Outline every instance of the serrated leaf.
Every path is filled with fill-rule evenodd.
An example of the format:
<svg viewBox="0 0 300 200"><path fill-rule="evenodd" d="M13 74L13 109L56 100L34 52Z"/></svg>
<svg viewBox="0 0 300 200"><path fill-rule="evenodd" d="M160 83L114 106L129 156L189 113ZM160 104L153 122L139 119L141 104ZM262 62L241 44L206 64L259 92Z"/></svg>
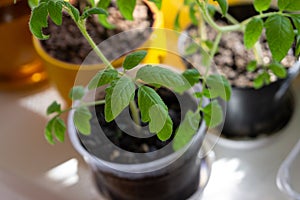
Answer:
<svg viewBox="0 0 300 200"><path fill-rule="evenodd" d="M123 64L123 68L129 70L137 66L146 56L147 55L147 51L136 51L138 52L134 52L126 56L124 61Z"/></svg>
<svg viewBox="0 0 300 200"><path fill-rule="evenodd" d="M200 47L199 45L195 43L191 43L185 50L184 54L186 55L184 56L189 56L194 54L198 52L197 51L201 48Z"/></svg>
<svg viewBox="0 0 300 200"><path fill-rule="evenodd" d="M261 12L268 10L270 8L271 2L273 0L254 0L254 7L256 11Z"/></svg>
<svg viewBox="0 0 300 200"><path fill-rule="evenodd" d="M278 63L274 63L269 65L269 69L278 77L281 78L285 78L287 76L287 72L284 66Z"/></svg>
<svg viewBox="0 0 300 200"><path fill-rule="evenodd" d="M161 104L156 104L152 106L151 106L149 110L149 117L150 119L149 124L149 128L150 132L155 133L157 133L163 129L164 125L165 124L167 119L168 113L165 109L165 108L160 105Z"/></svg>
<svg viewBox="0 0 300 200"><path fill-rule="evenodd" d="M59 104L55 101L53 102L48 106L47 111L46 110L47 115L49 115L53 113L60 113L61 111L61 105Z"/></svg>
<svg viewBox="0 0 300 200"><path fill-rule="evenodd" d="M221 9L223 17L224 16L227 14L228 8L227 0L215 0L213 1L217 1Z"/></svg>
<svg viewBox="0 0 300 200"><path fill-rule="evenodd" d="M258 18L253 18L246 26L245 32L244 35L244 43L246 47L247 48L249 49L253 47L260 37L263 29L263 23L262 19Z"/></svg>
<svg viewBox="0 0 300 200"><path fill-rule="evenodd" d="M82 99L82 98L85 94L85 88L82 86L75 86L70 90L69 94L69 98L72 100L78 100Z"/></svg>
<svg viewBox="0 0 300 200"><path fill-rule="evenodd" d="M56 144L55 143L53 135L53 123L55 119L56 118L52 118L46 125L44 132L45 138L48 142L48 143L52 144Z"/></svg>
<svg viewBox="0 0 300 200"><path fill-rule="evenodd" d="M167 107L161 98L154 89L151 88L147 86L141 86L138 90L138 104L140 109L141 115L141 120L144 122L148 122L150 121L149 112L150 108L155 105L159 105L167 111L168 109Z"/></svg>
<svg viewBox="0 0 300 200"><path fill-rule="evenodd" d="M85 135L89 135L91 133L91 129L90 120L92 118L92 114L91 113L87 107L80 107L76 109L74 113L74 124L75 126L81 134Z"/></svg>
<svg viewBox="0 0 300 200"><path fill-rule="evenodd" d="M220 75L209 75L207 78L206 83L209 89L210 95L216 97L220 97L225 100L227 101L230 99L231 95L231 86L229 82L224 76Z"/></svg>
<svg viewBox="0 0 300 200"><path fill-rule="evenodd" d="M54 118L53 125L53 131L57 140L61 142L64 142L65 136L66 126L64 122L61 118L57 117L58 118Z"/></svg>
<svg viewBox="0 0 300 200"><path fill-rule="evenodd" d="M265 23L267 40L268 43L274 59L279 62L285 57L292 44L294 40L294 32L293 27L289 19L286 17L279 15L273 15L268 18Z"/></svg>
<svg viewBox="0 0 300 200"><path fill-rule="evenodd" d="M129 104L134 98L135 90L135 85L132 79L126 76L124 76L118 80L113 88L113 90L111 96L111 106L112 104L111 109L113 117L114 118L116 118Z"/></svg>
<svg viewBox="0 0 300 200"><path fill-rule="evenodd" d="M176 134L173 140L173 148L176 152L177 151L179 150L190 142L193 136L194 136L198 129L201 118L200 113L193 113L192 111L188 111L185 116L184 120L183 121L178 128L176 132Z"/></svg>
<svg viewBox="0 0 300 200"><path fill-rule="evenodd" d="M116 2L117 4L117 8L118 6L119 10L124 18L128 20L133 20L133 12L136 4L136 0L117 0Z"/></svg>
<svg viewBox="0 0 300 200"><path fill-rule="evenodd" d="M108 15L107 11L101 8L93 7L95 8L91 8L84 11L81 17L81 19L85 19L92 15L97 14L97 15L101 15L108 16Z"/></svg>
<svg viewBox="0 0 300 200"><path fill-rule="evenodd" d="M246 67L248 72L252 72L256 70L257 68L257 61L255 60L250 61L247 65L247 67Z"/></svg>
<svg viewBox="0 0 300 200"><path fill-rule="evenodd" d="M211 128L213 128L219 125L223 120L223 113L222 108L218 102L217 100L213 100L213 101L208 104L208 105L203 108L204 118L205 121L207 126Z"/></svg>
<svg viewBox="0 0 300 200"><path fill-rule="evenodd" d="M118 76L118 71L114 69L105 69L107 70L102 70L97 73L91 80L88 85L88 89L91 90L109 83L116 79Z"/></svg>
<svg viewBox="0 0 300 200"><path fill-rule="evenodd" d="M71 14L76 22L78 22L80 18L80 14L77 8L76 9L73 5L66 1L62 1L62 4L67 8L70 10Z"/></svg>
<svg viewBox="0 0 300 200"><path fill-rule="evenodd" d="M57 25L61 25L62 23L62 6L61 2L59 2L49 1L48 4L48 10L51 20Z"/></svg>
<svg viewBox="0 0 300 200"><path fill-rule="evenodd" d="M158 9L161 9L162 4L162 0L149 0L150 2L154 2Z"/></svg>
<svg viewBox="0 0 300 200"><path fill-rule="evenodd" d="M48 16L48 12L47 3L40 3L37 7L33 8L29 23L30 30L33 35L39 39L43 40L49 38L49 35L44 35L42 31L42 29L48 26L47 18Z"/></svg>
<svg viewBox="0 0 300 200"><path fill-rule="evenodd" d="M190 69L186 70L182 73L183 77L188 81L191 86L193 86L198 83L199 83L199 80L201 76L198 70L194 68L195 69Z"/></svg>
<svg viewBox="0 0 300 200"><path fill-rule="evenodd" d="M172 89L176 92L181 93L186 90L190 88L189 84L182 75L177 73L173 71L162 67L154 66L147 65L138 70L136 77L137 79L141 79L143 81L148 84L156 84L167 87L167 88Z"/></svg>
<svg viewBox="0 0 300 200"><path fill-rule="evenodd" d="M299 11L300 9L300 1L298 0L278 0L278 6L281 11Z"/></svg>

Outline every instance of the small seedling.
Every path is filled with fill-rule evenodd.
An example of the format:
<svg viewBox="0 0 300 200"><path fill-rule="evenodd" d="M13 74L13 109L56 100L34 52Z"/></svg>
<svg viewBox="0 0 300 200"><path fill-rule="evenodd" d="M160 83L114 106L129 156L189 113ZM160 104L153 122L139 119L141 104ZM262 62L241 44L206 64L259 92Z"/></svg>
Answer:
<svg viewBox="0 0 300 200"><path fill-rule="evenodd" d="M227 101L230 97L231 90L230 85L224 77L217 75L200 75L196 69L187 70L180 74L160 66L152 65L145 65L138 69L135 77L129 77L126 72L138 66L147 54L147 51L139 51L128 54L123 63L123 71L116 70L107 59L91 38L88 33L85 26L86 20L90 15L95 14L106 17L107 13L105 9L97 7L88 8L81 14L71 3L61 0L42 0L33 8L30 22L30 29L35 36L40 39L46 39L50 37L49 35L44 35L42 29L47 26L47 21L49 17L56 25L61 25L63 11L67 12L72 18L83 35L106 66L106 68L98 72L90 81L87 87L79 86L72 88L69 95L72 100L79 101L79 105L65 109L62 109L60 104L55 101L47 108L47 114L52 116L45 129L45 136L49 143L54 144L56 140L63 142L66 129L65 121L60 117L64 113L74 109L74 123L79 132L88 136L91 132L90 120L92 117L88 107L103 104L105 105L105 120L109 122L115 119L125 108L129 106L135 123L140 124L141 122L148 123L150 132L157 134L157 137L162 141L168 140L171 136L173 132L173 123L168 113L168 108L154 88L164 87L178 93L183 93L202 80L203 90L194 94L200 100L196 110L187 112L182 122L176 131L173 146L175 150L179 149L188 143L190 139L197 131L201 118L200 112L208 127L216 127L223 119L223 115L222 110L216 99L219 97ZM106 91L105 99L85 103L82 99L88 90L92 90L101 86L106 86L105 93ZM209 104L203 107L202 103L205 96L213 99ZM137 106L135 101L134 101L137 89ZM155 0L156 4L160 5L161 1Z"/></svg>
<svg viewBox="0 0 300 200"><path fill-rule="evenodd" d="M269 11L271 4L271 0L254 0L253 4L255 9L259 14L239 22L230 15L228 13L228 5L227 0L215 0L219 6L218 8L209 4L208 0L184 0L185 5L189 6L191 22L199 27L200 38L200 42L199 46L208 51L212 58L217 52L220 41L223 34L234 31L239 31L244 33L244 44L247 49L251 49L256 57L255 60L248 62L247 69L250 73L260 67L262 69L254 80L254 87L258 89L264 85L270 83L270 71L279 78L284 78L287 76L287 72L284 66L280 63L295 43L295 56L299 56L300 52L300 0L278 0L277 3L278 11ZM262 35L264 28L268 45L272 54L272 63L267 65L263 63L261 52L261 48L258 41ZM216 39L213 41L208 40L205 29L205 24L207 24L217 31ZM222 16L232 24L222 26L217 24L214 18L214 15L217 10ZM187 49L187 54L192 54L198 51L197 45L193 45ZM179 22L178 23L179 16L174 26L178 26Z"/></svg>

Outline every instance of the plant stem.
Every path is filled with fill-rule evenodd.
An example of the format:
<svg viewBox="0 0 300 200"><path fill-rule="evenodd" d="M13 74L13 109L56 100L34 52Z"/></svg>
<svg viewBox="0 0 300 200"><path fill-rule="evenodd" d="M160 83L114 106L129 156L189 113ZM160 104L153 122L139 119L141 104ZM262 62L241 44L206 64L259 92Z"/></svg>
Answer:
<svg viewBox="0 0 300 200"><path fill-rule="evenodd" d="M210 57L212 60L215 55L218 49L219 44L221 40L223 34L224 33L220 32L217 34L217 38L216 36L215 41L212 49L210 53Z"/></svg>
<svg viewBox="0 0 300 200"><path fill-rule="evenodd" d="M140 125L140 119L138 109L134 100L131 100L129 106L131 111L132 117L134 121L137 125Z"/></svg>
<svg viewBox="0 0 300 200"><path fill-rule="evenodd" d="M255 57L256 60L257 62L258 67L259 65L263 65L263 61L262 54L261 46L259 42L256 42L254 46L253 50Z"/></svg>
<svg viewBox="0 0 300 200"><path fill-rule="evenodd" d="M79 20L79 22L76 22L77 25L79 29L88 42L91 46L92 48L99 57L104 64L105 64L107 69L114 69L114 68L111 64L109 60L106 58L102 52L98 47L90 36L86 29L85 22L85 20Z"/></svg>

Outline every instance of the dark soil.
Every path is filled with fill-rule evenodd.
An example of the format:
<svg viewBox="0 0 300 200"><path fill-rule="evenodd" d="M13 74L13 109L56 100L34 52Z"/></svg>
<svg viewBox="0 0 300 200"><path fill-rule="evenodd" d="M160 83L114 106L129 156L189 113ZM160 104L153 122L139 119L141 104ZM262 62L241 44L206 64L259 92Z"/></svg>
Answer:
<svg viewBox="0 0 300 200"><path fill-rule="evenodd" d="M153 152L162 148L169 144L175 134L168 140L164 142L160 141L157 136L149 132L149 129L145 127L142 129L137 129L131 118L125 116L128 112L128 108L123 111L117 118L117 119L109 123L106 122L104 116L104 105L95 106L95 112L92 111L93 115L93 119L91 120L92 126L92 134L89 136L85 136L79 135L84 146L91 152L98 157L100 157L112 161L116 159L120 162L129 162L122 159L132 159L120 154L119 150L112 152L112 150L106 149L110 155L103 155L103 148L101 144L93 145L98 141L103 143L103 139L100 139L102 133L98 132L104 132L105 136L111 142L121 149L125 151L136 153L144 153ZM173 130L175 131L179 125L183 116L189 109L194 110L196 109L196 104L189 94L185 93L182 95L176 95L168 90L161 87L158 92L169 109L169 113L173 122ZM157 151L163 154L168 154L173 152L173 148L167 148L166 151ZM103 92L99 94L99 99L103 98L106 93ZM135 135L130 135L127 133L131 133L135 131ZM184 102L185 105L180 105L179 102ZM102 129L99 129L99 124ZM148 124L141 124L144 126Z"/></svg>
<svg viewBox="0 0 300 200"><path fill-rule="evenodd" d="M96 44L99 44L110 37L122 32L134 29L134 30L116 37L105 44L105 49L103 48L107 57L111 60L120 57L124 51L129 51L141 46L150 35L152 29L148 29L153 25L153 17L149 8L149 7L142 3L136 6L134 13L134 20L132 21L125 20L117 9L114 4L108 9L109 15L108 21L115 25L117 27L111 30L104 28L98 21L97 16L89 17L87 21L87 29L89 33L94 40ZM63 22L61 26L57 26L49 19L49 27L43 30L45 34L50 34L50 39L41 41L43 48L52 56L62 61L68 62L76 64L81 64L87 56L92 50L92 49L80 32L71 18L65 12L63 15ZM101 62L98 58L96 58L84 64L95 64Z"/></svg>
<svg viewBox="0 0 300 200"><path fill-rule="evenodd" d="M261 70L261 66L254 72L248 72L246 69L247 64L251 61L256 59L252 50L248 50L244 47L243 38L243 32L234 31L223 35L220 42L218 50L214 58L214 64L216 65L218 72L226 76L233 86L240 87L253 87L253 80L258 74ZM235 18L239 20L243 20L248 17L255 15L255 11L252 6L243 5L230 8L230 12ZM266 42L266 37L264 32L260 39L260 43L262 51L263 58L263 62L266 66L272 62L271 58L271 53L268 46ZM291 67L295 63L296 59L294 55L293 49L291 49L286 57L281 62L286 68ZM194 38L197 43L199 43L199 34L196 26L192 26L187 30L189 35ZM209 40L214 41L217 34L215 30L209 26L206 26L207 36ZM201 58L200 54L195 54L187 58L191 63L201 63ZM272 82L278 80L276 76L270 72ZM220 20L216 22L220 25L225 25L229 23ZM184 46L188 47L191 41L187 41L186 45ZM220 19L220 15L215 18Z"/></svg>

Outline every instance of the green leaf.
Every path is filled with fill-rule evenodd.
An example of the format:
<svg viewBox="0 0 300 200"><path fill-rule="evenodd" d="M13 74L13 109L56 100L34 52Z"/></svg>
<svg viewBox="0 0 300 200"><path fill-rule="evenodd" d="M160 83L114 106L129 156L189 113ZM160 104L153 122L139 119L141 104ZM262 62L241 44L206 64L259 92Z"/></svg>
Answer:
<svg viewBox="0 0 300 200"><path fill-rule="evenodd" d="M256 70L257 68L257 61L255 60L250 61L247 65L247 70L248 72L252 72Z"/></svg>
<svg viewBox="0 0 300 200"><path fill-rule="evenodd" d="M118 80L113 88L113 90L111 96L111 106L112 104L111 109L113 117L114 118L116 118L129 104L134 98L135 90L135 85L131 78L127 77L128 76L124 76Z"/></svg>
<svg viewBox="0 0 300 200"><path fill-rule="evenodd" d="M268 10L271 4L271 1L273 0L254 0L254 7L256 11L261 12Z"/></svg>
<svg viewBox="0 0 300 200"><path fill-rule="evenodd" d="M223 113L222 109L217 100L213 100L213 101L208 104L208 105L203 108L204 118L205 121L207 126L211 128L213 128L219 125L223 120Z"/></svg>
<svg viewBox="0 0 300 200"><path fill-rule="evenodd" d="M150 117L149 126L150 132L155 133L157 133L157 137L162 141L166 141L167 140L171 137L173 129L173 123L169 115L168 116L168 112L163 106L159 104L154 104L149 110L149 119Z"/></svg>
<svg viewBox="0 0 300 200"><path fill-rule="evenodd" d="M66 126L64 122L61 118L57 117L56 117L53 123L53 130L56 137L58 141L63 142L65 137Z"/></svg>
<svg viewBox="0 0 300 200"><path fill-rule="evenodd" d="M109 7L110 3L111 0L100 0L97 5L98 8L106 9L105 10Z"/></svg>
<svg viewBox="0 0 300 200"><path fill-rule="evenodd" d="M52 144L56 144L55 143L53 135L53 123L55 119L56 118L52 118L46 125L44 133L45 137L45 138L48 142L48 143Z"/></svg>
<svg viewBox="0 0 300 200"><path fill-rule="evenodd" d="M105 98L105 107L104 111L105 115L105 119L107 122L111 122L114 118L114 117L112 113L112 99L111 101L113 91L116 84L117 80L113 81L105 90L106 93Z"/></svg>
<svg viewBox="0 0 300 200"><path fill-rule="evenodd" d="M185 56L189 56L195 54L199 49L200 48L198 44L194 43L191 43L185 50Z"/></svg>
<svg viewBox="0 0 300 200"><path fill-rule="evenodd" d="M295 52L295 56L299 56L300 54L300 36L298 36L297 39Z"/></svg>
<svg viewBox="0 0 300 200"><path fill-rule="evenodd" d="M185 116L184 120L183 121L178 128L176 132L176 134L173 140L173 148L176 152L177 151L179 150L190 142L193 136L194 136L198 129L201 118L200 113L195 113L191 111L188 111Z"/></svg>
<svg viewBox="0 0 300 200"><path fill-rule="evenodd" d="M221 9L223 17L224 16L227 14L228 8L227 0L215 0L213 1L217 1Z"/></svg>
<svg viewBox="0 0 300 200"><path fill-rule="evenodd" d="M90 120L92 118L92 114L91 113L87 107L80 107L76 109L74 113L74 124L75 126L81 134L85 135L89 135L91 133L91 129Z"/></svg>
<svg viewBox="0 0 300 200"><path fill-rule="evenodd" d="M31 9L32 9L37 6L38 6L39 0L28 0L28 4Z"/></svg>
<svg viewBox="0 0 300 200"><path fill-rule="evenodd" d="M71 4L70 3L65 1L61 1L63 5L69 9L71 13L71 14L76 22L78 22L80 18L80 14L77 8L76 8Z"/></svg>
<svg viewBox="0 0 300 200"><path fill-rule="evenodd" d="M194 68L195 69L189 69L184 71L183 74L182 74L184 78L188 81L191 86L193 86L198 83L199 83L199 80L201 76L198 70Z"/></svg>
<svg viewBox="0 0 300 200"><path fill-rule="evenodd" d="M172 89L176 92L181 93L186 90L190 88L189 84L182 75L175 72L171 70L161 67L157 66L153 66L147 65L138 70L136 77L137 79L141 79L143 81L148 84L156 84L164 86L170 89Z"/></svg>
<svg viewBox="0 0 300 200"><path fill-rule="evenodd" d="M264 84L264 76L261 74L260 74L254 79L253 83L253 87L256 89L257 89L261 88Z"/></svg>
<svg viewBox="0 0 300 200"><path fill-rule="evenodd" d="M278 6L281 11L285 10L286 11L299 11L300 9L300 1L298 0L278 0Z"/></svg>
<svg viewBox="0 0 300 200"><path fill-rule="evenodd" d="M133 68L137 66L146 56L147 55L147 51L136 51L138 52L134 52L126 56L126 57L123 63L123 68L128 70Z"/></svg>
<svg viewBox="0 0 300 200"><path fill-rule="evenodd" d="M175 17L174 23L173 26L174 30L179 31L180 31L181 27L180 22L180 18L181 14L180 16L180 11L178 11Z"/></svg>
<svg viewBox="0 0 300 200"><path fill-rule="evenodd" d="M292 44L294 40L294 32L293 27L289 19L286 17L279 15L273 15L268 18L265 24L266 30L267 41L268 43L274 59L279 62L285 57Z"/></svg>
<svg viewBox="0 0 300 200"><path fill-rule="evenodd" d="M49 1L48 4L48 10L50 17L55 24L57 25L61 25L62 23L62 3L60 2Z"/></svg>
<svg viewBox="0 0 300 200"><path fill-rule="evenodd" d="M300 34L300 16L296 14L292 14L294 15L291 15L292 20L296 28L297 28L298 34Z"/></svg>
<svg viewBox="0 0 300 200"><path fill-rule="evenodd" d="M171 137L173 130L173 123L169 115L167 117L166 123L165 123L163 128L162 129L162 130L157 133L157 137L162 141L166 141L167 140Z"/></svg>
<svg viewBox="0 0 300 200"><path fill-rule="evenodd" d="M197 25L198 25L198 20L196 15L197 13L197 8L196 3L191 3L189 6L189 16L191 20L192 24Z"/></svg>
<svg viewBox="0 0 300 200"><path fill-rule="evenodd" d="M115 25L114 25L109 22L108 23L108 19L107 17L109 16L102 15L98 15L98 19L99 21L105 28L110 29L114 29L115 27ZM98 2L97 7L100 8L101 8L107 11L107 7L108 8L110 4L110 0L102 0Z"/></svg>
<svg viewBox="0 0 300 200"><path fill-rule="evenodd" d="M269 65L269 69L278 77L281 78L285 78L287 76L287 72L284 66L278 63L274 63Z"/></svg>
<svg viewBox="0 0 300 200"><path fill-rule="evenodd" d="M150 119L149 124L149 128L150 132L155 133L156 133L162 130L166 122L168 114L167 110L159 104L154 104L156 105L151 106L149 110L149 117Z"/></svg>
<svg viewBox="0 0 300 200"><path fill-rule="evenodd" d="M84 97L85 92L85 88L82 86L75 86L70 90L69 94L69 98L72 100L78 100L82 99L83 95Z"/></svg>
<svg viewBox="0 0 300 200"><path fill-rule="evenodd" d="M250 49L251 48L253 47L256 42L257 42L261 35L263 28L263 23L262 19L258 18L254 18L246 25L246 29L244 35L244 41L246 48Z"/></svg>
<svg viewBox="0 0 300 200"><path fill-rule="evenodd" d="M49 37L48 35L44 35L42 31L42 29L48 26L47 18L48 16L48 12L47 3L40 3L37 7L33 8L29 23L30 30L34 36L41 40L44 39L48 39Z"/></svg>
<svg viewBox="0 0 300 200"><path fill-rule="evenodd" d="M162 4L162 0L150 0L148 1L154 2L158 9L161 9Z"/></svg>
<svg viewBox="0 0 300 200"><path fill-rule="evenodd" d="M99 15L98 18L99 21L105 28L110 29L114 29L116 26L112 24L108 21L107 16L103 15Z"/></svg>
<svg viewBox="0 0 300 200"><path fill-rule="evenodd" d="M264 86L264 84L269 84L270 82L270 75L266 72L264 72L260 74L254 79L253 86L256 89L258 89Z"/></svg>
<svg viewBox="0 0 300 200"><path fill-rule="evenodd" d="M114 69L105 69L107 70L102 70L97 73L91 80L88 85L88 88L89 90L94 89L101 86L109 83L116 79L117 79L118 75L118 71Z"/></svg>
<svg viewBox="0 0 300 200"><path fill-rule="evenodd" d="M209 95L216 97L220 97L225 100L227 101L230 99L231 95L231 86L229 82L224 76L220 75L209 75L207 78L206 83L208 87L211 94Z"/></svg>
<svg viewBox="0 0 300 200"><path fill-rule="evenodd" d="M81 17L81 19L85 19L94 14L101 15L103 15L108 16L108 15L107 11L101 8L93 7L95 8L91 8L84 11Z"/></svg>
<svg viewBox="0 0 300 200"><path fill-rule="evenodd" d="M141 120L144 122L148 122L150 121L149 112L150 108L155 105L159 105L167 111L168 109L167 107L161 98L154 89L151 88L147 86L141 86L138 90L138 104L140 109L141 115Z"/></svg>
<svg viewBox="0 0 300 200"><path fill-rule="evenodd" d="M117 0L116 2L117 4L117 8L118 6L119 10L124 18L128 20L133 20L133 12L136 4L136 0Z"/></svg>
<svg viewBox="0 0 300 200"><path fill-rule="evenodd" d="M49 105L46 112L48 116L49 115L53 113L60 113L61 111L61 105L59 104L55 101L54 102L53 101L51 105L50 103L50 107Z"/></svg>

